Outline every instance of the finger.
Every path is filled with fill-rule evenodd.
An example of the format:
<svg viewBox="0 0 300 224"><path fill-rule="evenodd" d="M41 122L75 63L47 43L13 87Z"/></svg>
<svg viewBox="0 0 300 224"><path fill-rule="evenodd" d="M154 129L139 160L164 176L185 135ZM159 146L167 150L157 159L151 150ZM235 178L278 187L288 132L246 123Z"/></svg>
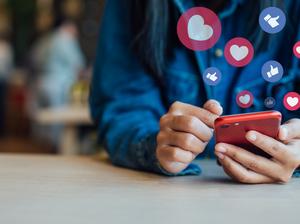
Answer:
<svg viewBox="0 0 300 224"><path fill-rule="evenodd" d="M219 102L215 100L209 100L204 104L203 108L209 111L210 112L220 116L221 114L222 116L223 110L223 109Z"/></svg>
<svg viewBox="0 0 300 224"><path fill-rule="evenodd" d="M273 161L263 157L254 154L242 148L233 145L221 143L216 145L216 152L224 154L240 164L245 167L260 174L271 177L273 179L278 179L278 178L281 174L282 170L279 164L278 164Z"/></svg>
<svg viewBox="0 0 300 224"><path fill-rule="evenodd" d="M186 116L182 115L176 116L170 115L172 116L167 116L162 118L160 123L161 127L161 129L171 128L172 130L180 132L184 132L192 134L198 138L200 140L204 142L208 142L212 137L213 136L213 132L210 128L197 118L192 116Z"/></svg>
<svg viewBox="0 0 300 224"><path fill-rule="evenodd" d="M177 102L173 104L169 111L170 114L177 115L188 115L197 117L199 119L212 129L214 126L214 122L219 116L205 109L188 104L183 103L179 102Z"/></svg>
<svg viewBox="0 0 300 224"><path fill-rule="evenodd" d="M279 135L278 136L281 141L288 141L296 138L300 138L300 119L291 119L280 127L279 131Z"/></svg>
<svg viewBox="0 0 300 224"><path fill-rule="evenodd" d="M182 132L176 132L172 130L168 131L162 135L167 135L162 137L165 139L161 142L163 143L161 144L168 145L180 148L184 150L193 152L196 156L197 155L202 152L205 148L207 144L199 140L198 138L191 134ZM159 136L161 135L160 133Z"/></svg>
<svg viewBox="0 0 300 224"><path fill-rule="evenodd" d="M177 147L168 146L164 146L160 148L157 153L158 153L159 158L160 158L167 161L173 162L177 162L187 164L191 163L195 158L195 156L192 152L183 150Z"/></svg>
<svg viewBox="0 0 300 224"><path fill-rule="evenodd" d="M267 136L255 131L249 131L246 135L246 139L254 145L256 146L265 152L278 161L284 163L288 158L286 147L287 146L271 137Z"/></svg>
<svg viewBox="0 0 300 224"><path fill-rule="evenodd" d="M218 155L220 153L216 153L219 158L225 172L231 177L235 180L242 183L254 184L261 183L268 183L275 182L270 178L261 174L259 174L247 169L237 162L233 160L229 157L225 155L225 156Z"/></svg>

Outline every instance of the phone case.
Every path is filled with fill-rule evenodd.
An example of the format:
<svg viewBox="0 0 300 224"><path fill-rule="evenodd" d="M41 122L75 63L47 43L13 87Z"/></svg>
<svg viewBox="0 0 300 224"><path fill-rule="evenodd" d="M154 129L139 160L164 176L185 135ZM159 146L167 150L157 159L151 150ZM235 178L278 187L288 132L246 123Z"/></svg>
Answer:
<svg viewBox="0 0 300 224"><path fill-rule="evenodd" d="M273 138L277 138L279 129L281 122L282 116L280 112L276 111L264 111L266 112L261 112L242 114L232 115L219 117L215 122L215 137L217 143L226 143L230 144L235 145L248 150L256 154L261 155L267 157L271 157L260 149L256 147L248 141L245 137L246 133L251 130L254 130Z"/></svg>

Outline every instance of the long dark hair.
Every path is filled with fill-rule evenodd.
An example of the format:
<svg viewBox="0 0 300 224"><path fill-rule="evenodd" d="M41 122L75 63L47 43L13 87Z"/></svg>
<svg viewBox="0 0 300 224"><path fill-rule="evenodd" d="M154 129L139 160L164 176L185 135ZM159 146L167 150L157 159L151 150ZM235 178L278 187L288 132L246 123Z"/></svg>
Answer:
<svg viewBox="0 0 300 224"><path fill-rule="evenodd" d="M138 54L146 68L156 75L161 77L166 67L167 60L171 55L172 51L170 50L178 43L176 31L176 24L180 14L171 0L132 0L132 16L133 32L134 36L133 41L133 48ZM259 28L258 30L257 20L259 13L265 8L269 6L278 6L283 7L283 0L264 0L262 1L247 1L247 8L249 8L249 22L247 25L249 39L254 42L257 49L256 50L266 45L265 42L267 38L265 34Z"/></svg>
<svg viewBox="0 0 300 224"><path fill-rule="evenodd" d="M176 20L176 14L180 15L169 0L132 0L133 4L131 8L133 10L131 14L133 23L133 40L132 44L134 49L140 57L146 68L157 75L161 75L166 65L166 60L168 56L169 50L174 43L169 42L175 38L170 38L171 34L174 34L172 27L174 27L174 23Z"/></svg>

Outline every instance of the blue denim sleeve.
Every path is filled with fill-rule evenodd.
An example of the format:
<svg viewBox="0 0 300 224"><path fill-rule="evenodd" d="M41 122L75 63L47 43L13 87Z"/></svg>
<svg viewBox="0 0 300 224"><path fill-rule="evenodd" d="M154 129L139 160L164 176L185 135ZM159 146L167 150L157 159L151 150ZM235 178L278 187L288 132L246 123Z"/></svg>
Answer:
<svg viewBox="0 0 300 224"><path fill-rule="evenodd" d="M167 175L171 175L160 167L155 156L156 142L156 136L159 130L159 119L166 111L162 102L160 89L154 79L146 72L131 48L133 39L130 34L130 24L128 6L127 1L123 0L107 0L101 28L93 77L91 85L90 100L91 113L93 118L97 124L99 129L99 139L101 143L107 150L113 164L129 168L150 171ZM197 174L201 173L199 167L192 165L178 175Z"/></svg>

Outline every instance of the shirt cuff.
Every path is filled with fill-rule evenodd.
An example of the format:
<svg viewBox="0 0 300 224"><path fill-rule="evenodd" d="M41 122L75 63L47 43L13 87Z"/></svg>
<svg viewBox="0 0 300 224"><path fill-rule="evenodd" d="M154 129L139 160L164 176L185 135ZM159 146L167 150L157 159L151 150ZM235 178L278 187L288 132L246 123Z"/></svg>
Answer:
<svg viewBox="0 0 300 224"><path fill-rule="evenodd" d="M169 172L164 169L160 164L156 156L156 145L157 147L156 141L156 137L157 133L155 133L150 135L142 141L141 145L144 149L145 151L143 156L139 155L140 161L141 162L147 158L150 160L149 165L147 170L160 174L171 177L174 176L197 175L201 175L201 170L199 166L195 164L190 164L187 168L180 172L175 174ZM144 150L139 150L140 152Z"/></svg>
<svg viewBox="0 0 300 224"><path fill-rule="evenodd" d="M293 177L298 178L300 178L300 168L299 168L295 170L293 174Z"/></svg>
<svg viewBox="0 0 300 224"><path fill-rule="evenodd" d="M202 171L201 172L201 168L198 165L194 164L189 164L189 166L187 168L180 172L175 174L169 172L163 169L159 163L157 163L157 166L161 174L165 174L164 175L172 177L172 176L176 177L174 176L179 176L196 175L200 175Z"/></svg>

